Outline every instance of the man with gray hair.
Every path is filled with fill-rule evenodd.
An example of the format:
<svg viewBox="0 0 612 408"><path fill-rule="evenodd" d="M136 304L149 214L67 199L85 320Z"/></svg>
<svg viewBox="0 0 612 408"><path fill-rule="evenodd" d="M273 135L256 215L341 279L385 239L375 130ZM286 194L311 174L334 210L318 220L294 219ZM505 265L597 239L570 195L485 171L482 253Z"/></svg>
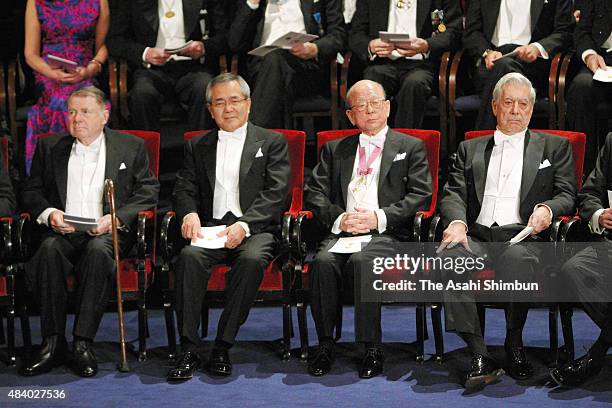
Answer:
<svg viewBox="0 0 612 408"><path fill-rule="evenodd" d="M68 133L51 136L40 140L37 146L30 175L23 186L23 205L41 227L41 244L31 259L25 263L25 277L40 306L42 346L20 369L20 374L27 376L42 374L63 363L67 345L65 337L67 298L67 276L74 272L77 292L76 315L73 330L73 369L82 377L93 377L99 368L90 346L95 336L113 286L115 270L110 210L103 197L105 179L112 179L115 183L117 216L120 229L118 234L120 253L127 253L135 241L137 214L156 205L160 185L149 169L148 155L143 140L134 136L113 131L105 127L109 116L104 93L95 87L89 86L75 90L68 99ZM96 225L84 231L76 229L76 224L66 220L65 215L96 219Z"/></svg>
<svg viewBox="0 0 612 408"><path fill-rule="evenodd" d="M251 104L249 87L242 77L227 72L216 77L207 85L206 94L208 108L218 128L185 142L183 167L178 173L173 195L176 215L181 225L182 238L194 241L202 237L201 227L224 226L217 236L227 238L223 248L207 249L193 245L184 246L176 263L176 299L175 306L183 355L167 375L168 380L183 380L191 378L201 362L198 352L200 341L198 329L202 307L212 266L227 263L232 266L227 278L227 302L219 321L216 340L207 367L211 374L227 376L231 374L232 368L228 352L240 327L244 322L254 301L266 267L274 256L282 213L286 208L290 171L287 140L281 135L253 125L248 120Z"/></svg>
<svg viewBox="0 0 612 408"><path fill-rule="evenodd" d="M520 73L508 73L499 80L493 91L492 110L497 120L497 128L493 134L461 142L440 202L442 223L445 228L438 252L444 251L445 255L470 257L485 254L484 242L506 242L527 226L534 228L526 241L540 241L556 216L573 214L576 189L571 147L567 139L533 131L527 129L533 111L535 92L529 80ZM466 388L482 386L497 380L504 373L488 354L481 331L476 304L472 293L445 291L446 330L455 332L466 341L473 355L471 367L466 380ZM533 376L533 369L526 357L522 341L522 331L527 315L527 303L510 302L506 308L506 331L505 347L508 359L507 370L514 379L525 379ZM531 247L518 244L502 249L494 258L496 278L526 280L533 276L539 268L539 256Z"/></svg>

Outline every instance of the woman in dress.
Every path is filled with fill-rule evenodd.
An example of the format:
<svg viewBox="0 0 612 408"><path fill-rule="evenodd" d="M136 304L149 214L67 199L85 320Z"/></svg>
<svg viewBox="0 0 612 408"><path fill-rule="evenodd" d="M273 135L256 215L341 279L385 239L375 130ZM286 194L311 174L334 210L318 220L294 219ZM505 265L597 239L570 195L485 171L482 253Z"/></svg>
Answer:
<svg viewBox="0 0 612 408"><path fill-rule="evenodd" d="M42 96L28 113L25 153L26 171L28 175L38 138L46 134L59 133L66 131L66 102L69 95L76 88L97 84L96 77L102 71L102 67L108 57L108 53L105 40L109 25L109 8L107 0L28 0L26 8L25 23L25 44L24 53L27 64L35 71L36 84ZM67 70L49 62L48 54L75 62L79 65L75 70Z"/></svg>

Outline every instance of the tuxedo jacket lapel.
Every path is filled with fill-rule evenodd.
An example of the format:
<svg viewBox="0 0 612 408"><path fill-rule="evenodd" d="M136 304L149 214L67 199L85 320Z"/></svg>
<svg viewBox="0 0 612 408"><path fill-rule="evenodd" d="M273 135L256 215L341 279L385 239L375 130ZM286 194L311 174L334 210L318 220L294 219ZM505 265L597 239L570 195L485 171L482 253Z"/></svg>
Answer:
<svg viewBox="0 0 612 408"><path fill-rule="evenodd" d="M198 152L194 152L194 157L196 160L201 159L202 161L211 190L209 190L214 192L216 173L216 155L218 136L218 130L215 129L205 135L197 146Z"/></svg>
<svg viewBox="0 0 612 408"><path fill-rule="evenodd" d="M383 190L384 181L391 167L393 160L399 151L401 142L400 143L399 137L405 137L403 136L396 135L388 131L386 136L381 159L380 172L379 177L378 190L378 194L379 200L384 194L384 188Z"/></svg>
<svg viewBox="0 0 612 408"><path fill-rule="evenodd" d="M474 179L474 184L479 204L481 207L484 194L488 167L487 150L488 147L492 148L491 141L494 144L492 135L491 137L486 137L477 144L473 159L472 168L472 172ZM490 159L490 150L488 156Z"/></svg>
<svg viewBox="0 0 612 408"><path fill-rule="evenodd" d="M139 4L139 7L143 14L144 18L156 34L159 28L158 3L156 0L137 0Z"/></svg>
<svg viewBox="0 0 612 408"><path fill-rule="evenodd" d="M106 155L105 168L105 179L111 179L116 186L117 182L119 168L122 160L122 152L120 146L117 145L121 143L116 139L123 136L114 134L114 132L106 130L105 133Z"/></svg>
<svg viewBox="0 0 612 408"><path fill-rule="evenodd" d="M382 0L379 2L380 6L375 8L377 14L374 16L372 16L372 24L375 26L382 27L382 31L387 31L389 22L389 15L390 1L394 0ZM418 33L418 27L417 30Z"/></svg>
<svg viewBox="0 0 612 408"><path fill-rule="evenodd" d="M545 140L540 135L531 133L528 130L525 136L525 147L523 163L520 198L521 204L531 189L539 169L539 166L541 162L544 150Z"/></svg>
<svg viewBox="0 0 612 408"><path fill-rule="evenodd" d="M425 22L429 15L429 11L431 7L431 0L423 0L421 1L417 1L417 9L416 28L417 36L422 30Z"/></svg>
<svg viewBox="0 0 612 408"><path fill-rule="evenodd" d="M185 37L189 38L192 32L196 29L196 25L199 19L200 15L199 13L202 2L201 0L182 0L183 4L183 13L184 25Z"/></svg>
<svg viewBox="0 0 612 408"><path fill-rule="evenodd" d="M74 140L72 136L68 135L67 137L61 139L55 146L52 151L54 156L53 160L55 177L58 191L62 204L62 208L66 207L67 189L68 163Z"/></svg>
<svg viewBox="0 0 612 408"><path fill-rule="evenodd" d="M491 29L484 33L487 39L491 39L496 26L496 23L498 19L501 5L501 0L492 0L488 3L492 3L488 6L483 6L481 10L483 14L483 22L487 21L491 24L483 24L483 26L486 26Z"/></svg>
<svg viewBox="0 0 612 408"><path fill-rule="evenodd" d="M544 5L544 0L531 0L530 13L530 22L531 32L533 33L536 24L538 20Z"/></svg>
<svg viewBox="0 0 612 408"><path fill-rule="evenodd" d="M250 170L258 150L262 147L264 141L250 123L247 126L247 131L240 161L239 180L239 191L243 191L249 187L246 177Z"/></svg>
<svg viewBox="0 0 612 408"><path fill-rule="evenodd" d="M343 202L343 208L346 209L347 197L347 189L352 177L353 168L354 166L357 148L359 144L359 133L346 138L341 142L342 144L341 149L339 149L340 165L340 184L342 192Z"/></svg>

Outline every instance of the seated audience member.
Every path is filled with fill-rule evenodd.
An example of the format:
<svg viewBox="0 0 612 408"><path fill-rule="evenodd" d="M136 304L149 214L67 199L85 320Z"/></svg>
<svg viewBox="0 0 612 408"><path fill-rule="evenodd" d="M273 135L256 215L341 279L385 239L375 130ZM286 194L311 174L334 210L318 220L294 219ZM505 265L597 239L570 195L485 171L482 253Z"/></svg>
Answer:
<svg viewBox="0 0 612 408"><path fill-rule="evenodd" d="M115 184L117 217L121 229L118 234L121 253L127 253L135 239L137 214L156 205L160 185L149 169L147 152L142 139L105 128L109 116L103 92L94 87L85 87L74 91L68 98L68 132L39 140L30 174L23 188L23 205L41 227L41 244L33 256L25 265L26 280L40 306L42 346L20 369L21 375L32 376L47 372L59 365L63 364L67 347L65 336L68 274L74 274L77 284L76 315L73 330L73 368L78 375L85 377L95 376L98 368L91 346L114 285L115 266L109 207L104 198L104 180L109 177ZM65 215L97 219L97 225L85 232L76 231L74 226L63 219Z"/></svg>
<svg viewBox="0 0 612 408"><path fill-rule="evenodd" d="M375 257L391 257L395 255L394 244L411 236L409 227L417 211L427 208L431 199L432 185L425 148L421 141L389 129L387 122L390 110L390 104L381 85L370 80L362 80L353 85L346 96L350 107L346 112L349 119L358 129L354 135L327 143L322 149L320 159L305 189L305 208L312 210L317 223L328 233L320 244L310 270L311 305L319 342L318 349L308 365L308 372L314 376L324 375L331 370L334 359L334 328L337 324L337 308L341 299L342 276L352 277L355 300L355 341L364 345L364 353L359 372L360 378L372 378L382 373L384 358L381 329L381 303L362 300L361 289L362 270ZM369 243L362 251L352 254L331 253L330 249L340 237L358 234L373 234Z"/></svg>
<svg viewBox="0 0 612 408"><path fill-rule="evenodd" d="M132 83L128 97L131 125L137 129L160 131L161 106L167 99L176 99L187 112L189 128L193 130L208 129L213 125L204 103L204 89L218 71L219 56L226 53L226 33L228 21L223 0L187 0L171 1L143 0L138 1L120 1L113 11L108 43L111 56L127 60L132 71ZM189 42L188 46L176 53L168 50L181 47Z"/></svg>
<svg viewBox="0 0 612 408"><path fill-rule="evenodd" d="M286 207L290 172L287 141L283 135L255 126L248 121L251 104L249 87L242 77L227 73L215 77L206 88L206 102L218 129L185 142L185 155L183 167L178 173L174 193L174 206L183 238L191 240L199 237L201 226L227 226L219 235L228 237L223 249L207 249L191 245L183 248L176 263L176 299L175 306L183 355L167 375L168 380L183 380L191 378L201 363L198 351L200 340L198 328L212 266L228 263L232 267L227 278L227 301L218 323L217 334L207 365L210 374L222 376L231 375L232 367L228 352L234 343L238 330L248 317L250 308L254 301L265 270L275 253L282 214Z"/></svg>
<svg viewBox="0 0 612 408"><path fill-rule="evenodd" d="M543 235L557 216L573 214L576 189L572 152L568 139L528 130L536 95L530 80L518 73L508 73L500 79L493 90L492 110L497 120L497 128L493 135L480 137L461 143L440 200L440 210L445 228L439 249L445 256L460 257L481 256L487 252L486 242L506 242L526 226L534 227L532 233L524 242L545 242ZM444 291L446 330L456 332L467 344L473 356L465 387L474 388L496 381L504 372L488 353L481 331L474 294L466 291ZM528 303L511 302L506 305L506 336L504 344L507 358L507 370L513 378L523 380L533 376L533 369L525 354L522 338L522 331L527 317ZM506 281L517 279L522 282L531 282L541 269L539 253L533 246L519 243L489 255L493 263L497 278ZM450 270L447 277L459 279L459 275Z"/></svg>
<svg viewBox="0 0 612 408"><path fill-rule="evenodd" d="M346 39L341 0L238 0L236 13L228 35L230 49L236 53L244 53L262 45L268 45L291 31L316 35L319 37L311 42L297 44L288 50L275 50L262 57L256 56L248 56L247 65L249 82L253 88L253 110L250 118L254 124L269 128L283 128L291 114L293 101L296 95L313 95L318 90L324 91L329 88L327 81L330 61L336 57L337 53L343 51Z"/></svg>
<svg viewBox="0 0 612 408"><path fill-rule="evenodd" d="M27 63L35 72L36 85L41 94L37 102L28 112L25 153L26 172L29 172L39 136L66 131L66 101L71 92L80 87L97 84L97 77L107 59L108 55L105 39L109 26L109 8L106 0L67 1L39 0L28 0L25 15L25 42L24 55ZM59 57L76 63L76 68L64 67L52 61L49 56Z"/></svg>
<svg viewBox="0 0 612 408"><path fill-rule="evenodd" d="M349 38L349 46L355 56L367 65L363 73L363 77L382 84L387 94L394 97L397 104L394 126L404 128L421 128L425 113L426 103L432 93L437 80L441 55L446 51L456 48L460 38L461 18L458 0L440 0L428 2L418 2L414 0L367 0L358 3ZM392 43L383 41L379 36L380 31L410 35L410 41Z"/></svg>
<svg viewBox="0 0 612 408"><path fill-rule="evenodd" d="M606 69L606 66L612 66L612 6L599 1L581 0L581 18L574 31L574 42L576 50L576 56L584 63L572 81L568 90L567 99L568 127L573 130L587 133L587 148L585 160L585 169L587 173L591 170L596 159L598 140L598 133L605 134L605 130L598 129L598 105L605 100L612 104L612 84L598 81L593 79L593 74L599 69ZM607 124L609 118L604 118Z"/></svg>
<svg viewBox="0 0 612 408"><path fill-rule="evenodd" d="M551 370L551 376L555 382L562 386L577 386L600 372L604 364L607 352L612 345L612 311L610 299L610 289L611 285L610 268L612 264L612 244L610 232L612 228L612 211L608 193L612 188L612 133L609 133L597 160L595 167L587 179L578 197L581 219L588 224L592 233L598 236L596 244L583 250L566 262L562 269L562 274L572 285L588 314L601 330L598 338L585 355L558 368Z"/></svg>
<svg viewBox="0 0 612 408"><path fill-rule="evenodd" d="M466 27L463 37L463 43L468 53L476 62L474 78L474 84L481 97L481 103L476 124L476 129L495 129L496 122L491 109L491 97L494 86L502 76L510 72L518 72L526 76L535 84L537 89L547 89L550 62L556 53L566 50L571 40L571 31L574 21L572 13L572 5L570 0L500 0L496 9L491 3L484 0L470 0L466 14ZM503 56L513 51L515 55Z"/></svg>

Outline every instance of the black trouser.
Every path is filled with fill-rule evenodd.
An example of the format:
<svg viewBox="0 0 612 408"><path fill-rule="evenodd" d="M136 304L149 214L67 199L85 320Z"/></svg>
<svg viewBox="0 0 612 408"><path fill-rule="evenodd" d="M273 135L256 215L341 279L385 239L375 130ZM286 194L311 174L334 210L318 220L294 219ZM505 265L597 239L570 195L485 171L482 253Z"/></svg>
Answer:
<svg viewBox="0 0 612 408"><path fill-rule="evenodd" d="M396 254L393 244L398 240L388 235L374 235L368 245L360 252L349 254L332 253L328 251L335 243L339 236L331 234L320 245L310 270L311 308L319 340L333 337L333 332L337 322L338 308L341 304L341 290L344 282L353 287L355 308L355 338L357 342L372 343L380 343L382 338L381 329L381 302L362 301L362 290L361 274L364 267L371 264L371 260L376 257L392 257Z"/></svg>
<svg viewBox="0 0 612 408"><path fill-rule="evenodd" d="M188 123L191 130L199 130L210 129L212 125L212 119L206 106L205 93L206 87L213 77L202 64L195 61L171 61L162 66L153 66L149 69L139 68L133 74L133 84L128 97L132 125L135 129L159 131L161 127L160 119L162 115L162 105L166 99L176 99L188 114Z"/></svg>
<svg viewBox="0 0 612 408"><path fill-rule="evenodd" d="M252 89L252 102L250 120L255 124L267 128L284 128L291 117L293 103L296 96L314 95L328 93L325 86L328 69L327 64L321 64L315 60L303 60L291 54L285 50L275 50L262 57L250 57L248 61L249 79Z"/></svg>
<svg viewBox="0 0 612 408"><path fill-rule="evenodd" d="M612 104L612 86L611 84L593 80L593 73L581 62L581 68L570 84L567 95L567 107L568 129L586 133L587 139L584 174L589 174L593 168L598 154L598 146L604 143L598 143L598 138L605 135L607 129L598 129L599 119L605 119L607 127L607 117L603 118L598 118L598 105L605 100ZM612 54L602 52L607 65L612 65ZM581 58L577 54L574 58Z"/></svg>
<svg viewBox="0 0 612 408"><path fill-rule="evenodd" d="M476 125L476 129L496 129L496 119L493 114L491 105L493 92L495 86L500 79L506 74L512 72L518 72L529 78L536 90L548 90L548 76L550 68L550 62L554 55L550 55L548 60L540 58L531 63L524 62L514 57L508 57L495 61L493 68L488 71L483 61L477 69L474 80L476 91L480 93L480 106ZM512 45L505 45L496 50L503 54L511 51L518 46Z"/></svg>
<svg viewBox="0 0 612 408"><path fill-rule="evenodd" d="M77 232L63 236L49 231L45 235L40 246L34 255L25 265L26 279L40 305L41 331L42 338L57 334L64 336L66 324L66 309L68 294L67 280L69 275L74 271L77 284L76 316L73 329L73 335L93 340L105 310L108 298L112 291L115 273L114 253L111 234L92 237L84 233ZM120 245L121 249L129 249L128 238L125 234L119 233Z"/></svg>
<svg viewBox="0 0 612 408"><path fill-rule="evenodd" d="M256 297L265 269L272 260L277 241L272 233L259 233L251 236L235 249L208 249L192 246L185 246L179 256L175 266L176 276L176 296L175 307L178 318L179 335L197 346L201 342L198 333L201 313L212 266L227 263L232 265L227 277L226 298L226 304L219 320L216 339L230 344L234 343L235 337L241 325L246 321L251 307Z"/></svg>
<svg viewBox="0 0 612 408"><path fill-rule="evenodd" d="M363 75L364 79L368 79L379 83L383 86L388 97L394 96L397 107L394 119L394 126L401 128L422 128L427 102L433 92L435 70L431 61L415 61L402 59L394 61L386 59L380 59L381 63L375 63L365 68Z"/></svg>
<svg viewBox="0 0 612 408"><path fill-rule="evenodd" d="M601 329L601 336L608 344L612 346L612 303L608 301L610 297L611 278L610 273L612 258L609 251L612 251L612 242L608 240L597 244L597 248L589 247L581 251L566 262L562 268L562 275L569 280L570 287L575 290L587 313L591 318ZM602 253L607 248L608 253Z"/></svg>

